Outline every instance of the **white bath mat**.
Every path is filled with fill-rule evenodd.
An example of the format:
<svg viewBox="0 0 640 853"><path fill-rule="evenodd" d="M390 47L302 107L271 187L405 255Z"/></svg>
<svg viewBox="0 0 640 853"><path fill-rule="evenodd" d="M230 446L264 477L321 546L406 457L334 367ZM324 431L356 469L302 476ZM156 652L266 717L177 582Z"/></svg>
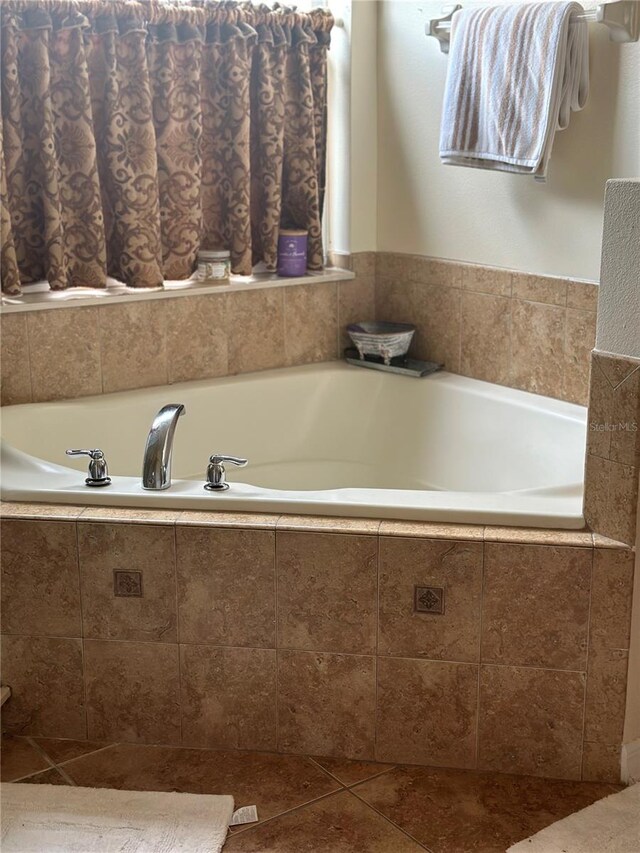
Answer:
<svg viewBox="0 0 640 853"><path fill-rule="evenodd" d="M527 839L510 847L507 853L638 853L640 849L640 782L606 798L553 824Z"/></svg>
<svg viewBox="0 0 640 853"><path fill-rule="evenodd" d="M219 853L225 841L234 803L232 796L204 795L177 793L124 791L52 785L10 783L0 786L2 832L0 846L3 853L134 853Z"/></svg>

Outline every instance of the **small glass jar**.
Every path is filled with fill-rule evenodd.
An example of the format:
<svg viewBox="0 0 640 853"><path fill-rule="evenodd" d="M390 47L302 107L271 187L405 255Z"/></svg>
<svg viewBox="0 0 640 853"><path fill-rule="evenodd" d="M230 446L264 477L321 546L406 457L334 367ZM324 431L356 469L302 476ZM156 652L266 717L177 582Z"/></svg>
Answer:
<svg viewBox="0 0 640 853"><path fill-rule="evenodd" d="M230 258L230 252L227 250L200 250L197 255L197 269L194 278L199 281L218 282L223 282L229 280L231 263Z"/></svg>

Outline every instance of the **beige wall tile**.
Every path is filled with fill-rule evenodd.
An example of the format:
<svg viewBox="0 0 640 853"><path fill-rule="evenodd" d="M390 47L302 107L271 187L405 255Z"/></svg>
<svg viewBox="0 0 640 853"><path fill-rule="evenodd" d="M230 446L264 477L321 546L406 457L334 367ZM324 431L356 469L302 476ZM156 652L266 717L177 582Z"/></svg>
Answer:
<svg viewBox="0 0 640 853"><path fill-rule="evenodd" d="M63 504L51 504L8 502L3 502L0 502L0 517L5 518L14 518L50 520L68 520L78 518L86 507Z"/></svg>
<svg viewBox="0 0 640 853"><path fill-rule="evenodd" d="M585 740L583 751L582 780L589 781L619 783L621 779L621 748L619 744L611 745L587 742Z"/></svg>
<svg viewBox="0 0 640 853"><path fill-rule="evenodd" d="M460 359L461 310L461 290L418 283L411 285L412 317L409 321L417 326L411 350L416 358L444 363L445 369L455 372L459 371Z"/></svg>
<svg viewBox="0 0 640 853"><path fill-rule="evenodd" d="M236 646L275 647L275 533L270 531L187 527L178 526L176 530L177 552L179 635L181 642Z"/></svg>
<svg viewBox="0 0 640 853"><path fill-rule="evenodd" d="M554 778L579 779L581 774L582 748L582 722L584 703L585 673L498 666L480 666L479 769Z"/></svg>
<svg viewBox="0 0 640 853"><path fill-rule="evenodd" d="M602 649L629 649L630 639L631 611L633 591L634 555L632 551L615 550L598 548L594 552L593 577L591 599L590 630L589 640L591 648Z"/></svg>
<svg viewBox="0 0 640 853"><path fill-rule="evenodd" d="M503 527L490 525L484 529L484 538L486 542L494 542L583 547L591 548L593 544L592 533L588 530L561 530L534 528Z"/></svg>
<svg viewBox="0 0 640 853"><path fill-rule="evenodd" d="M596 326L596 314L593 312L567 308L566 313L565 347L564 352L564 372L563 399L582 405L587 405L589 394L590 354L595 344Z"/></svg>
<svg viewBox="0 0 640 853"><path fill-rule="evenodd" d="M14 636L4 635L2 639L2 682L11 686L11 699L2 708L2 718L3 730L15 733L77 739L86 739L87 733L83 681L82 643L79 639Z"/></svg>
<svg viewBox="0 0 640 853"><path fill-rule="evenodd" d="M93 740L180 744L180 711L178 646L174 644L84 640L84 661L88 730L88 737Z"/></svg>
<svg viewBox="0 0 640 853"><path fill-rule="evenodd" d="M187 297L162 302L165 314L168 378L169 383L201 379L226 375L228 370L227 311L227 294L209 294L207 295Z"/></svg>
<svg viewBox="0 0 640 853"><path fill-rule="evenodd" d="M637 368L612 391L611 400L612 409L611 416L611 421L614 428L611 434L609 458L614 461L627 465L640 466L640 362Z"/></svg>
<svg viewBox="0 0 640 853"><path fill-rule="evenodd" d="M585 740L593 743L620 744L622 740L625 712L628 659L628 651L624 649L606 649L593 648L590 650L587 677L584 734Z"/></svg>
<svg viewBox="0 0 640 853"><path fill-rule="evenodd" d="M27 317L28 335L31 342L30 353L32 391L33 401L40 401L77 397L102 393L101 362L99 340L96 331L99 325L99 309L91 307L70 309L62 309L28 312Z"/></svg>
<svg viewBox="0 0 640 853"><path fill-rule="evenodd" d="M1 524L2 547L0 553L1 560L2 624L4 633L75 637L81 637L80 610L80 594L75 524L71 522L38 521L6 519Z"/></svg>
<svg viewBox="0 0 640 853"><path fill-rule="evenodd" d="M337 283L315 283L284 288L284 316L286 361L287 365L294 365L331 360L338 357L338 324Z"/></svg>
<svg viewBox="0 0 640 853"><path fill-rule="evenodd" d="M423 284L458 288L462 287L462 268L459 263L415 255L406 255L401 262L401 274L403 273L411 280Z"/></svg>
<svg viewBox="0 0 640 853"><path fill-rule="evenodd" d="M107 507L85 507L80 514L82 521L93 521L103 523L125 523L129 525L138 524L166 525L173 526L180 515L180 511L137 508Z"/></svg>
<svg viewBox="0 0 640 853"><path fill-rule="evenodd" d="M423 522L391 521L381 521L379 532L381 536L396 536L413 538L444 539L463 541L483 541L484 527L479 525L471 525Z"/></svg>
<svg viewBox="0 0 640 853"><path fill-rule="evenodd" d="M82 608L84 636L99 639L177 642L175 551L174 529L169 526L139 525L79 522L78 527L79 560L82 585ZM116 573L128 573L133 584L141 583L142 596L117 595ZM128 580L119 575L120 582L124 583Z"/></svg>
<svg viewBox="0 0 640 853"><path fill-rule="evenodd" d="M597 310L599 287L596 283L584 281L567 281L567 307L591 311L595 313Z"/></svg>
<svg viewBox="0 0 640 853"><path fill-rule="evenodd" d="M475 768L476 762L478 667L473 665L402 659L378 658L376 759L386 761L466 768Z"/></svg>
<svg viewBox="0 0 640 853"><path fill-rule="evenodd" d="M608 500L604 508L605 522L600 532L631 545L635 543L638 497L638 468L613 462L609 462Z"/></svg>
<svg viewBox="0 0 640 853"><path fill-rule="evenodd" d="M511 300L507 298L472 292L463 292L461 306L461 349L460 372L465 375L486 381L502 384L508 382L510 371L511 331Z"/></svg>
<svg viewBox="0 0 640 853"><path fill-rule="evenodd" d="M203 511L185 511L178 514L177 523L182 526L188 526L234 528L275 529L279 516L275 514L249 513L239 513L216 511L211 512Z"/></svg>
<svg viewBox="0 0 640 853"><path fill-rule="evenodd" d="M514 298L535 302L563 306L567 305L567 279L548 277L514 272L512 282L512 293Z"/></svg>
<svg viewBox="0 0 640 853"><path fill-rule="evenodd" d="M281 515L277 523L277 530L305 530L309 532L325 532L359 534L373 534L377 533L381 523L379 519L353 518L314 516L302 515L304 516L286 515Z"/></svg>
<svg viewBox="0 0 640 853"><path fill-rule="evenodd" d="M603 373L600 360L592 353L591 359L590 382L588 401L588 416L587 453L593 455L608 459L610 451L612 433L611 429L613 406L613 389L609 381Z"/></svg>
<svg viewBox="0 0 640 853"><path fill-rule="evenodd" d="M166 309L162 300L150 300L142 302L103 306L99 308L99 334L102 365L103 389L105 393L167 384Z"/></svg>
<svg viewBox="0 0 640 853"><path fill-rule="evenodd" d="M352 263L352 268L358 277L374 277L376 273L376 260L377 256L376 252L359 252L351 255Z"/></svg>
<svg viewBox="0 0 640 853"><path fill-rule="evenodd" d="M286 362L285 351L284 306L284 288L256 291L242 291L228 294L228 344L229 372L232 374L248 372L284 366Z"/></svg>
<svg viewBox="0 0 640 853"><path fill-rule="evenodd" d="M182 645L180 649L181 673L182 741L186 745L212 748L276 750L276 650L229 648L219 648L197 645Z"/></svg>
<svg viewBox="0 0 640 853"><path fill-rule="evenodd" d="M374 654L376 642L377 552L377 537L330 533L286 532L277 533L277 578L278 648L317 650L357 654Z"/></svg>
<svg viewBox="0 0 640 853"><path fill-rule="evenodd" d="M482 625L482 662L581 670L586 666L592 555L592 549L513 544L486 543L485 554Z"/></svg>
<svg viewBox="0 0 640 853"><path fill-rule="evenodd" d="M374 759L375 721L375 659L370 657L291 651L278 651L278 746L280 751L368 760Z"/></svg>
<svg viewBox="0 0 640 853"><path fill-rule="evenodd" d="M4 314L0 316L0 405L9 405L30 402L32 397L31 386L31 376L26 314Z"/></svg>
<svg viewBox="0 0 640 853"><path fill-rule="evenodd" d="M512 303L512 354L510 384L514 387L544 395L560 397L562 393L565 326L565 309L550 305L546 305L514 299Z"/></svg>
<svg viewBox="0 0 640 853"><path fill-rule="evenodd" d="M511 270L473 265L462 265L462 288L465 290L507 297L511 297L513 274Z"/></svg>
<svg viewBox="0 0 640 853"><path fill-rule="evenodd" d="M380 542L379 597L379 627L378 654L412 657L424 657L436 660L463 661L475 662L479 661L483 548L481 543L439 540L391 538L383 537ZM430 586L444 589L444 613L440 615L414 612L414 591L416 586Z"/></svg>
<svg viewBox="0 0 640 853"><path fill-rule="evenodd" d="M374 320L376 316L375 307L375 282L373 277L359 276L355 279L338 283L338 318L340 337L340 348L339 355L341 356L345 347L353 345L345 330L347 325L358 322Z"/></svg>

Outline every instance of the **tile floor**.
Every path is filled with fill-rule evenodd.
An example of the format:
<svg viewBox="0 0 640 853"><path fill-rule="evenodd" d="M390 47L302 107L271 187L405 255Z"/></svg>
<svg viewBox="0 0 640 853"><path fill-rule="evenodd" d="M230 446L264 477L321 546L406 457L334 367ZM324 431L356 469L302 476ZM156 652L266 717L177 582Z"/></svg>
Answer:
<svg viewBox="0 0 640 853"><path fill-rule="evenodd" d="M252 752L233 752L133 744L106 744L42 738L8 737L2 738L2 780L126 789L233 794L237 806L256 804L260 822L231 830L224 853L415 853L426 850L435 853L502 853L509 845L621 788L615 785L565 781L425 767L385 765L336 759Z"/></svg>

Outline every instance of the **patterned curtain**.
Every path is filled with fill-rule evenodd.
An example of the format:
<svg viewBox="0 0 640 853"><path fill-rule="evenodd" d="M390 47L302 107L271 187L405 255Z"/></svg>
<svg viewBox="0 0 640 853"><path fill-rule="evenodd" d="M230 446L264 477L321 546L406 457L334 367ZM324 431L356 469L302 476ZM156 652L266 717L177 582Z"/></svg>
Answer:
<svg viewBox="0 0 640 853"><path fill-rule="evenodd" d="M327 56L333 19L325 10L301 13L286 7L194 0L190 6L175 0L40 0L4 0L1 7L0 238L2 291L16 295L21 284L47 279L52 290L76 286L104 287L108 274L134 287L159 287L165 279L187 279L194 269L198 248L229 248L234 273L249 275L254 264L263 260L270 271L276 268L279 227L309 229L308 268L322 269L321 218L325 177Z"/></svg>

